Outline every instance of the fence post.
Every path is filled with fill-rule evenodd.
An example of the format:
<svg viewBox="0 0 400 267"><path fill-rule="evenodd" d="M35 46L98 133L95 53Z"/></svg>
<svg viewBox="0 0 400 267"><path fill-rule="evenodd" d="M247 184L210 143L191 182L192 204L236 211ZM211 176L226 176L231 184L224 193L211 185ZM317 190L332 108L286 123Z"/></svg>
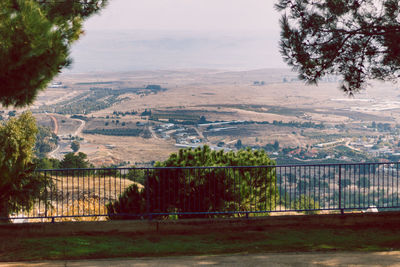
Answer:
<svg viewBox="0 0 400 267"><path fill-rule="evenodd" d="M152 218L152 216L150 214L150 195L149 178L149 170L147 167L146 172L146 181L145 185L146 189L146 211L148 220L151 220Z"/></svg>
<svg viewBox="0 0 400 267"><path fill-rule="evenodd" d="M341 214L344 214L344 209L342 207L342 175L341 168L342 170L342 165L339 165L339 207Z"/></svg>
<svg viewBox="0 0 400 267"><path fill-rule="evenodd" d="M48 215L48 191L47 193L48 188L47 188L48 186L47 173L45 170L44 174L45 178L45 199L44 203L45 207L45 216L47 219ZM40 214L40 209L39 212Z"/></svg>

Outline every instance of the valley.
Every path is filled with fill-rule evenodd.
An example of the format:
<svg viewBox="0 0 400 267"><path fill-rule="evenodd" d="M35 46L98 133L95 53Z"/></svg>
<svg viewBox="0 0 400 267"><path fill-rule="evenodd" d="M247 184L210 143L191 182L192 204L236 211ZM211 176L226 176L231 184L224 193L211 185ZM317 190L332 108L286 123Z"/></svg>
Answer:
<svg viewBox="0 0 400 267"><path fill-rule="evenodd" d="M309 162L356 162L396 160L400 155L400 91L396 84L374 82L365 90L352 97L347 96L338 89L339 83L335 77L328 77L317 86L308 86L297 80L295 73L282 69L267 69L237 72L199 69L201 70L149 71L62 75L38 97L31 109L40 125L50 127L59 137L58 147L48 155L60 159L71 150L70 145L74 139L80 142L80 151L86 153L90 161L96 166L150 166L156 161L165 160L169 154L177 151L181 148L208 145L214 149L235 150L245 148L265 149L272 158L276 159L278 164L295 164ZM24 110L3 110L2 117L7 118L10 112L18 113Z"/></svg>

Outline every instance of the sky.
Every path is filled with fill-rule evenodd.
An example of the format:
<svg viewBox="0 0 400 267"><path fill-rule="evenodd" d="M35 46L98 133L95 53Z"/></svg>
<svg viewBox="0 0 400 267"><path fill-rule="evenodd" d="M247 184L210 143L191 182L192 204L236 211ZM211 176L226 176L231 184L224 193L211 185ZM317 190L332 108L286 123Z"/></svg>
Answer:
<svg viewBox="0 0 400 267"><path fill-rule="evenodd" d="M271 0L144 0L110 0L109 6L99 15L91 18L86 24L86 30L100 30L104 29L119 30L131 29L146 30L193 31L254 31L273 30L278 27L279 14L274 10L273 6L275 1Z"/></svg>
<svg viewBox="0 0 400 267"><path fill-rule="evenodd" d="M279 40L279 14L273 7L275 1L270 0L138 0L110 0L109 4L101 13L90 18L85 22L84 27L85 34L72 48L73 65L69 72L121 71L159 69L205 68L240 70L264 68L286 67L280 57L278 44Z"/></svg>

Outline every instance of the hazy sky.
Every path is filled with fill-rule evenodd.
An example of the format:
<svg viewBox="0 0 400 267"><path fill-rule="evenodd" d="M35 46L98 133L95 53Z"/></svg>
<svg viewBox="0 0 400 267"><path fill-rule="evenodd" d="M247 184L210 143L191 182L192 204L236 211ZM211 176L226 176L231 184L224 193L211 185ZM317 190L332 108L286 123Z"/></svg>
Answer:
<svg viewBox="0 0 400 267"><path fill-rule="evenodd" d="M276 29L278 25L279 15L273 8L275 0L110 0L108 7L100 14L90 19L86 24L87 31L94 29L125 29L158 30L214 31L227 30L258 30Z"/></svg>
<svg viewBox="0 0 400 267"><path fill-rule="evenodd" d="M67 72L121 71L157 69L210 68L241 70L264 68L286 67L280 56L278 47L279 35L279 15L273 7L275 0L110 0L109 5L98 15L92 17L84 23L85 34L73 47L72 51L73 65Z"/></svg>

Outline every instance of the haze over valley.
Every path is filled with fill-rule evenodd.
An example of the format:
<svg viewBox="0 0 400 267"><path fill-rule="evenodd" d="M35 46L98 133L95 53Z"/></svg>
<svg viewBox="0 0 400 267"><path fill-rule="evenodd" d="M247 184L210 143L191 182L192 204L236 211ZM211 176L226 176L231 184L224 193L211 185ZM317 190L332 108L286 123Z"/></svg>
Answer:
<svg viewBox="0 0 400 267"><path fill-rule="evenodd" d="M400 126L400 91L394 83L373 83L371 87L352 98L345 95L338 89L338 79L334 77L327 78L317 86L307 86L296 79L296 74L284 69L262 69L250 71L227 71L207 69L169 71L141 71L82 74L63 74L45 91L40 95L31 109L40 124L51 128L59 137L58 145L48 156L61 159L65 153L71 152L70 143L79 139L81 152L86 153L90 161L96 166L150 166L156 161L164 160L180 148L208 145L215 149L234 150L246 148L265 149L271 157L277 160L278 164L316 162L341 162L393 160L398 157L400 150L398 137ZM3 117L7 117L11 110L4 110Z"/></svg>

